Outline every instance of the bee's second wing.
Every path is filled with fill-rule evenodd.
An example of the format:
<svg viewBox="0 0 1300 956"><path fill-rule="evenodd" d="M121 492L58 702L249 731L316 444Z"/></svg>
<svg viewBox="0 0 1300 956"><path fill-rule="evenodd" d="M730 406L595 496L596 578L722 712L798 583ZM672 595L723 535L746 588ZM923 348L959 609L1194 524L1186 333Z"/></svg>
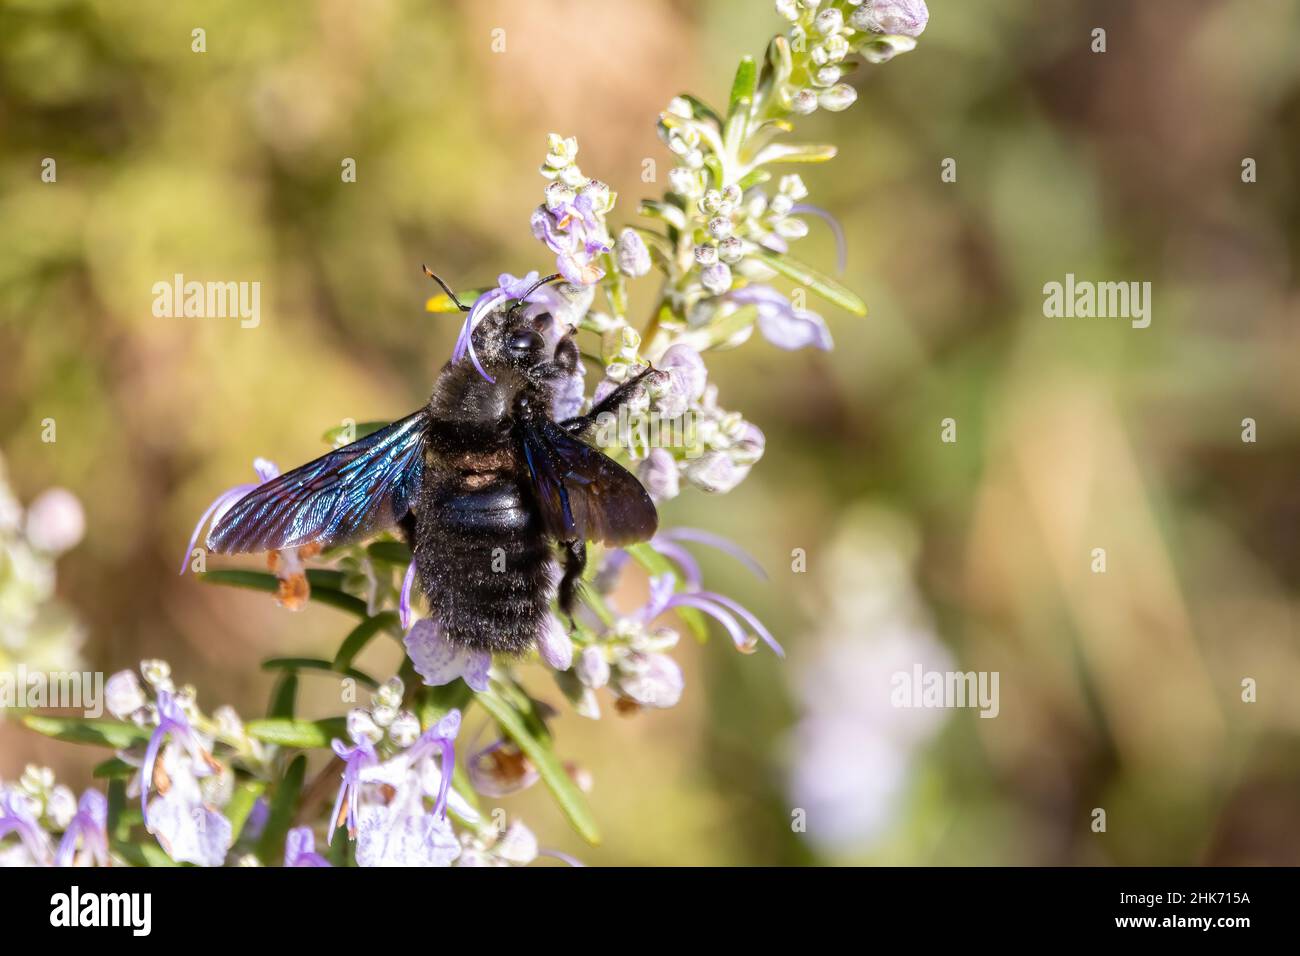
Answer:
<svg viewBox="0 0 1300 956"><path fill-rule="evenodd" d="M316 543L326 547L353 541L393 526L407 514L419 489L423 469L429 416L424 409L261 485L236 502L216 521L207 538L207 547L218 554L278 550Z"/></svg>
<svg viewBox="0 0 1300 956"><path fill-rule="evenodd" d="M546 528L557 540L570 541L580 539L617 546L648 539L656 532L658 520L655 505L636 477L597 449L575 438L550 419L538 418L521 423L520 430L523 449Z"/></svg>

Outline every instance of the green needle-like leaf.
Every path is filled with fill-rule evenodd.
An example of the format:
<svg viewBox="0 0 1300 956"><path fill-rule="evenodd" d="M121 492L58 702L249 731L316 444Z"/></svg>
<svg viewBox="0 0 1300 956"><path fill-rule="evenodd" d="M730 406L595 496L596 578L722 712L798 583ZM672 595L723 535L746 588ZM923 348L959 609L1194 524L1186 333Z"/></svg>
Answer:
<svg viewBox="0 0 1300 956"><path fill-rule="evenodd" d="M307 572L307 578L311 588L311 600L363 617L367 616L366 602L342 591L339 587L343 578L340 572L314 569ZM206 582L262 591L268 593L278 593L279 581L274 575L264 572L231 569L204 572L199 575Z"/></svg>
<svg viewBox="0 0 1300 956"><path fill-rule="evenodd" d="M271 801L269 816L259 843L258 855L266 864L277 863L283 858L285 837L292 823L301 789L305 778L307 759L305 755L298 755L290 764L284 776L277 786Z"/></svg>
<svg viewBox="0 0 1300 956"><path fill-rule="evenodd" d="M597 845L600 840L598 829L584 795L569 775L547 741L540 739L529 730L526 718L494 689L476 694L476 699L493 718L509 738L514 741L536 769L555 797L562 811L580 835L590 844Z"/></svg>
<svg viewBox="0 0 1300 956"><path fill-rule="evenodd" d="M759 250L758 255L764 263L783 275L805 286L825 299L858 316L866 316L867 307L864 301L853 292L835 280L800 262L786 255Z"/></svg>
<svg viewBox="0 0 1300 956"><path fill-rule="evenodd" d="M67 742L80 743L121 749L147 741L150 735L150 730L119 721L27 715L23 719L24 726L38 733Z"/></svg>
<svg viewBox="0 0 1300 956"><path fill-rule="evenodd" d="M361 671L350 667L339 669L334 662L321 659L307 658L273 658L262 662L261 666L263 670L306 670L336 674L352 678L366 685L373 690L378 688L379 683L376 679ZM291 717L292 713L270 714L270 716Z"/></svg>
<svg viewBox="0 0 1300 956"><path fill-rule="evenodd" d="M339 717L314 721L273 718L251 721L246 726L246 733L261 741L282 746L306 749L329 747L333 738L346 738L346 718Z"/></svg>

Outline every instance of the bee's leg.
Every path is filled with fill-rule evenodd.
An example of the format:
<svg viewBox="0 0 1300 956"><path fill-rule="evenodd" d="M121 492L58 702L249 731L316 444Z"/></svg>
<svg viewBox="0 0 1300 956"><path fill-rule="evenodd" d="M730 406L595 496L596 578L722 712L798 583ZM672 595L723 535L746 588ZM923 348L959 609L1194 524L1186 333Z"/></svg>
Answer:
<svg viewBox="0 0 1300 956"><path fill-rule="evenodd" d="M397 523L408 545L414 551L416 535L416 517L414 511L408 511L406 515Z"/></svg>
<svg viewBox="0 0 1300 956"><path fill-rule="evenodd" d="M577 588L586 565L586 542L580 538L574 541L563 542L564 554L564 569L558 592L560 609L568 619L570 630L575 629L573 614L575 608Z"/></svg>
<svg viewBox="0 0 1300 956"><path fill-rule="evenodd" d="M648 367L631 379L619 386L584 415L564 420L560 425L573 435L580 435L595 424L602 414L613 413L633 396L643 380L647 376L656 371L653 367Z"/></svg>

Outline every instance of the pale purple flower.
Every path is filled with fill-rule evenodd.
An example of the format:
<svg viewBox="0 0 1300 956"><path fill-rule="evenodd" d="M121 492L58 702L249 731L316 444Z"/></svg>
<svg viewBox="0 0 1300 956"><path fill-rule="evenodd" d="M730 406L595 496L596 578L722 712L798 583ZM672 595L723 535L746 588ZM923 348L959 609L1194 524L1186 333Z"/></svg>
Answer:
<svg viewBox="0 0 1300 956"><path fill-rule="evenodd" d="M502 834L495 836L478 835L464 850L455 865L459 867L500 867L514 865L526 865L536 859L540 852L536 836L520 821L513 821Z"/></svg>
<svg viewBox="0 0 1300 956"><path fill-rule="evenodd" d="M620 272L630 277L635 278L645 275L650 271L652 263L649 251L640 235L635 229L625 228L620 234L615 246L616 260Z"/></svg>
<svg viewBox="0 0 1300 956"><path fill-rule="evenodd" d="M361 867L448 866L460 855L461 847L446 816L426 811L423 801L425 794L416 774L410 773L397 787L392 799L387 805L376 802L363 805L358 814L356 861Z"/></svg>
<svg viewBox="0 0 1300 956"><path fill-rule="evenodd" d="M360 866L445 866L456 858L461 849L446 817L449 803L464 819L477 821L477 814L462 797L449 788L454 766L454 741L461 724L460 711L452 710L421 735L413 745L384 763L370 766L359 772L358 783L365 785L381 784L390 789L394 796L386 803L377 799L359 799L357 813L357 861ZM434 796L433 811L426 810L424 798Z"/></svg>
<svg viewBox="0 0 1300 956"><path fill-rule="evenodd" d="M413 557L405 573L399 599L399 622L404 631L411 628L413 615L411 603L412 591L417 569L416 561Z"/></svg>
<svg viewBox="0 0 1300 956"><path fill-rule="evenodd" d="M548 200L534 211L530 223L533 235L544 242L557 255L557 268L568 281L580 285L593 285L605 275L597 261L599 256L611 250L608 237L596 207L593 189L586 185L575 194L571 188L554 182L548 189Z"/></svg>
<svg viewBox="0 0 1300 956"><path fill-rule="evenodd" d="M692 483L708 493L725 493L734 489L749 474L750 464L737 462L734 457L726 452L716 450L708 452L696 459L687 461L684 466L686 475Z"/></svg>
<svg viewBox="0 0 1300 956"><path fill-rule="evenodd" d="M278 467L266 459L258 458L254 460L253 467L258 476L258 482L240 484L230 488L220 494L207 508L195 526L182 559L179 574L184 575L195 545L204 526L211 520L213 524L217 523L232 506L260 484L271 480L280 474Z"/></svg>
<svg viewBox="0 0 1300 956"><path fill-rule="evenodd" d="M850 24L856 29L880 33L916 37L920 36L927 26L929 13L925 0L867 0L850 14Z"/></svg>
<svg viewBox="0 0 1300 956"><path fill-rule="evenodd" d="M288 867L330 867L331 865L324 857L315 851L315 837L310 827L300 826L289 830L286 835L284 865Z"/></svg>
<svg viewBox="0 0 1300 956"><path fill-rule="evenodd" d="M784 657L784 651L765 626L748 610L732 599L716 592L701 590L676 591L674 578L670 573L651 578L649 600L635 615L643 624L647 624L664 612L676 607L691 607L712 617L724 627L738 649L746 653L752 652L756 645L755 635L769 645L780 657Z"/></svg>
<svg viewBox="0 0 1300 956"><path fill-rule="evenodd" d="M684 688L684 679L679 665L668 655L656 652L643 652L635 651L627 654L620 661L615 683L620 694L643 706L655 708L671 708L679 702Z"/></svg>
<svg viewBox="0 0 1300 956"><path fill-rule="evenodd" d="M349 836L355 837L358 827L358 806L360 802L361 775L364 770L378 763L378 756L370 739L363 734L358 734L355 743L350 747L338 739L332 740L331 746L335 754L344 761L341 782L332 813L327 843L331 843L335 831L345 817Z"/></svg>
<svg viewBox="0 0 1300 956"><path fill-rule="evenodd" d="M681 415L703 396L707 382L707 367L697 351L684 344L676 344L666 350L657 365L658 371L666 375L666 388L664 393L657 401L658 409L663 416L673 418Z"/></svg>
<svg viewBox="0 0 1300 956"><path fill-rule="evenodd" d="M598 689L605 686L610 678L610 666L605 656L599 648L588 645L581 653L576 670L577 675L582 684L591 689Z"/></svg>
<svg viewBox="0 0 1300 956"><path fill-rule="evenodd" d="M641 483L656 502L673 499L679 492L679 472L677 462L669 452L662 448L652 448L638 467L637 475Z"/></svg>
<svg viewBox="0 0 1300 956"><path fill-rule="evenodd" d="M52 861L50 838L40 826L38 821L39 807L34 798L13 786L0 787L0 839L11 833L16 833L33 865L49 865Z"/></svg>
<svg viewBox="0 0 1300 956"><path fill-rule="evenodd" d="M728 299L739 304L756 306L758 314L757 324L764 337L779 348L793 350L811 346L828 351L833 345L828 328L821 316L808 310L795 308L786 297L767 285L755 284L729 293Z"/></svg>
<svg viewBox="0 0 1300 956"><path fill-rule="evenodd" d="M821 207L810 204L798 203L791 208L791 214L809 214L817 216L827 223L832 232L836 244L837 266L837 273L843 273L847 263L847 243L843 229L837 218L827 210Z"/></svg>
<svg viewBox="0 0 1300 956"><path fill-rule="evenodd" d="M456 647L446 640L439 627L433 620L426 618L415 623L404 638L404 644L414 667L427 686L441 686L462 677L473 690L484 691L488 689L488 674L491 664L491 655L487 651Z"/></svg>
<svg viewBox="0 0 1300 956"><path fill-rule="evenodd" d="M203 796L197 771L205 768L195 762L185 748L173 742L162 751L161 763L168 780L167 791L149 802L144 817L147 830L154 835L162 848L172 860L204 866L221 866L232 843L232 829L230 821L219 811L208 805Z"/></svg>
<svg viewBox="0 0 1300 956"><path fill-rule="evenodd" d="M661 532L650 541L651 547L678 565L681 569L688 590L699 590L702 586L702 574L698 563L690 552L679 543L684 541L708 545L733 557L741 563L757 577L766 581L766 572L751 555L738 545L724 537L705 530L691 527L675 527Z"/></svg>
<svg viewBox="0 0 1300 956"><path fill-rule="evenodd" d="M554 388L552 403L552 417L559 421L575 417L581 412L585 390L585 369L580 361L573 373L567 376Z"/></svg>
<svg viewBox="0 0 1300 956"><path fill-rule="evenodd" d="M573 654L573 644L570 635L555 615L551 614L538 637L537 644L540 657L549 666L558 671L567 671L572 664Z"/></svg>
<svg viewBox="0 0 1300 956"><path fill-rule="evenodd" d="M498 287L485 292L476 299L468 312L453 350L452 361L459 362L468 354L474 366L482 377L490 382L495 381L484 369L474 349L473 334L477 327L489 313L506 301L522 298L536 284L540 274L534 271L520 278L505 273L498 275Z"/></svg>
<svg viewBox="0 0 1300 956"><path fill-rule="evenodd" d="M195 778L208 775L217 767L208 749L208 744L193 727L187 715L172 693L159 687L156 697L157 725L149 739L140 773L141 806L147 822L149 817L146 809L147 799L152 786L156 762L159 752L169 735L175 748L187 757L191 765L190 774Z"/></svg>
<svg viewBox="0 0 1300 956"><path fill-rule="evenodd" d="M74 865L80 852L80 858L99 866L106 866L110 864L107 829L107 798L98 791L89 788L83 793L76 811L64 832L55 857L55 865L63 867Z"/></svg>

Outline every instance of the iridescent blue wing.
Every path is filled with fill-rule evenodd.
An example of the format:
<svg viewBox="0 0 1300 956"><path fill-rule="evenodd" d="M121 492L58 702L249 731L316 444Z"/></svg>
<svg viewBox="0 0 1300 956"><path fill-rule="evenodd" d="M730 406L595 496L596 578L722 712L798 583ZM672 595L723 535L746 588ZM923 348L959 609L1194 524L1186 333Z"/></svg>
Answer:
<svg viewBox="0 0 1300 956"><path fill-rule="evenodd" d="M317 543L324 547L355 541L395 525L409 512L418 491L423 471L429 416L424 409L261 485L235 503L216 521L207 538L207 547L216 554L277 550Z"/></svg>
<svg viewBox="0 0 1300 956"><path fill-rule="evenodd" d="M523 420L519 426L519 435L543 521L548 532L559 541L588 540L616 546L649 539L657 530L657 514L653 501L635 476L597 449L575 438L553 421L545 418Z"/></svg>

